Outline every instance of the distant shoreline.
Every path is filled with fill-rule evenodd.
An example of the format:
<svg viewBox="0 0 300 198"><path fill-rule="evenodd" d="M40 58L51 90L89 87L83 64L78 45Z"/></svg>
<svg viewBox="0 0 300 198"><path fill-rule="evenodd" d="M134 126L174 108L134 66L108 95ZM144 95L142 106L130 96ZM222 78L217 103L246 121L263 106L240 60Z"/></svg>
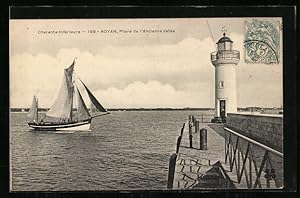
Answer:
<svg viewBox="0 0 300 198"><path fill-rule="evenodd" d="M107 111L214 111L214 108L112 108L108 108ZM29 110L29 108L10 108L10 111L13 112L28 112ZM45 112L49 110L49 108L39 108L39 112ZM75 109L74 109L75 111L77 110Z"/></svg>
<svg viewBox="0 0 300 198"><path fill-rule="evenodd" d="M216 109L212 108L190 108L186 107L188 108L108 108L107 111L213 111ZM284 110L281 108L274 107L272 108L254 107L248 107L240 108L239 106L238 111L239 112L244 112L242 111L251 112L271 112L275 111L275 112ZM10 108L10 112L28 112L29 110L29 108ZM48 108L39 108L39 112L46 112L50 109ZM76 111L76 108L73 110Z"/></svg>

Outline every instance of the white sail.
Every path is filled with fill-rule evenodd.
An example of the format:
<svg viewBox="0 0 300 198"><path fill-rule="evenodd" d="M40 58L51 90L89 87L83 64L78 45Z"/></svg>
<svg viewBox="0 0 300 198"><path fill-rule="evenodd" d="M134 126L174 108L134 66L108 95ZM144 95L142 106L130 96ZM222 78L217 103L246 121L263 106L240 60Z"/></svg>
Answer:
<svg viewBox="0 0 300 198"><path fill-rule="evenodd" d="M91 117L86 106L80 93L78 88L75 89L77 89L76 93L77 97L77 105L76 118L79 120L83 120Z"/></svg>
<svg viewBox="0 0 300 198"><path fill-rule="evenodd" d="M64 72L62 84L58 94L58 96L54 102L54 103L50 108L46 115L51 117L67 119L72 118L73 95L73 89L72 78L74 67L74 63L76 62L73 62L71 66L64 70Z"/></svg>
<svg viewBox="0 0 300 198"><path fill-rule="evenodd" d="M34 96L31 107L27 115L27 117L34 121L38 121L38 102L35 96Z"/></svg>

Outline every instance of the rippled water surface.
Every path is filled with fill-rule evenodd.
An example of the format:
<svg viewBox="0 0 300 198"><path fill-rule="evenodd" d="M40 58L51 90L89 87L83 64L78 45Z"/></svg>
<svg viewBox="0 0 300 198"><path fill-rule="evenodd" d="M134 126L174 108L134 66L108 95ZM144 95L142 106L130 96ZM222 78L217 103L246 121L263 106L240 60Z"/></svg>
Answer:
<svg viewBox="0 0 300 198"><path fill-rule="evenodd" d="M12 185L12 190L19 191L35 191L88 190L127 190L150 189L166 189L167 181L169 157L171 153L175 151L176 138L180 133L180 129L189 114L201 114L201 112L177 111L128 111L124 112L113 112L109 115L93 119L91 127L91 131L83 132L74 131L68 132L39 132L30 130L26 123L26 117L24 113L11 113L10 141Z"/></svg>

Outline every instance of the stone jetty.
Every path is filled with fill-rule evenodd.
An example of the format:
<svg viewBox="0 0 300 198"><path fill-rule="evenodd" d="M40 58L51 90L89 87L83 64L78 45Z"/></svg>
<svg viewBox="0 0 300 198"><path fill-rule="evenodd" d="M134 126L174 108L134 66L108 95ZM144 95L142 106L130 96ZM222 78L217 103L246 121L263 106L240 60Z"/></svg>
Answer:
<svg viewBox="0 0 300 198"><path fill-rule="evenodd" d="M283 169L282 164L283 156L281 152L260 143L255 140L231 130L226 124L221 123L199 122L199 119L189 115L189 118L183 125L177 140L177 144L176 153L172 154L169 162L168 189L188 189L192 190L199 189L231 189L270 188L282 188ZM236 115L230 117L232 126L232 120ZM259 124L259 120L255 123Z"/></svg>

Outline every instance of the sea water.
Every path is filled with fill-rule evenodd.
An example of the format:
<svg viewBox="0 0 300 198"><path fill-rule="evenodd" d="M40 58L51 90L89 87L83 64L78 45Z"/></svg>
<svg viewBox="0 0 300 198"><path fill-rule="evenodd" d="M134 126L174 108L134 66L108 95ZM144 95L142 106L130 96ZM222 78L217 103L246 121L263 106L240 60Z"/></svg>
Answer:
<svg viewBox="0 0 300 198"><path fill-rule="evenodd" d="M39 131L32 131L26 123L26 113L11 113L10 120L10 150L11 189L14 191L87 191L91 190L95 191L110 190L159 190L166 189L167 183L169 158L176 148L176 141L183 123L187 120L188 115L200 115L207 112L195 111L124 111L116 112L112 111L110 115L93 118L91 126L91 130L82 132L76 131L61 132Z"/></svg>

